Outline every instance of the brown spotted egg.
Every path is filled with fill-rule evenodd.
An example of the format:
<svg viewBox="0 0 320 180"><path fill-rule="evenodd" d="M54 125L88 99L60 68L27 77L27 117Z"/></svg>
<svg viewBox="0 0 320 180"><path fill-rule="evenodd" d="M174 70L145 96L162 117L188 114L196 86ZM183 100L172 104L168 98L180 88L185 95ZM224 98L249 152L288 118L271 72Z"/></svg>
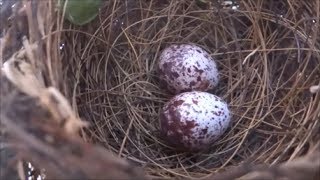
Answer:
<svg viewBox="0 0 320 180"><path fill-rule="evenodd" d="M161 133L170 144L181 150L194 151L205 149L220 137L227 129L230 123L230 114L227 103L217 96L206 92L193 91L191 92L185 92L175 96L166 103L160 114Z"/></svg>
<svg viewBox="0 0 320 180"><path fill-rule="evenodd" d="M169 46L162 51L160 55L159 64L159 73L162 84L166 86L170 92L177 94L182 92L193 91L207 91L214 88L218 84L219 76L216 63L206 51L199 47L195 45L191 44L175 44Z"/></svg>

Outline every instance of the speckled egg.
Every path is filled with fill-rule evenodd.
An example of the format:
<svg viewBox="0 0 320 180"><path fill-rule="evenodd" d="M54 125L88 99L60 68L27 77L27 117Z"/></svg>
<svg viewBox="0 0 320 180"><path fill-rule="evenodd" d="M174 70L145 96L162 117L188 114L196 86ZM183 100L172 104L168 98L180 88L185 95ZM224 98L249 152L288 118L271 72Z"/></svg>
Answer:
<svg viewBox="0 0 320 180"><path fill-rule="evenodd" d="M192 151L202 150L206 148L220 137L227 129L230 123L230 112L227 103L217 96L206 92L194 91L190 92L185 92L175 96L166 103L160 114L161 133L170 144L181 150Z"/></svg>
<svg viewBox="0 0 320 180"><path fill-rule="evenodd" d="M169 46L162 51L160 55L159 62L159 75L161 82L167 89L173 93L177 94L182 92L193 91L207 91L214 88L218 84L219 80L219 75L216 63L206 51L199 47L195 45L191 44L175 44Z"/></svg>

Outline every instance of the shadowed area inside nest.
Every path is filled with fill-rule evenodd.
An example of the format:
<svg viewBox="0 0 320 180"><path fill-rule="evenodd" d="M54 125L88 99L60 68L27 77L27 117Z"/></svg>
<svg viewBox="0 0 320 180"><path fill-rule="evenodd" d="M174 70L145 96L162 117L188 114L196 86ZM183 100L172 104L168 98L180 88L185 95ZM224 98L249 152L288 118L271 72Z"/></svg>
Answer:
<svg viewBox="0 0 320 180"><path fill-rule="evenodd" d="M278 3L242 2L237 11L220 7L199 6L192 1L181 2L175 1L127 1L127 3L108 3L101 11L98 18L91 25L63 32L61 52L64 64L63 75L70 99L74 99L79 116L92 124L86 135L89 139L138 164L144 165L149 175L168 177L173 175L183 177L202 176L224 168L238 164L249 159L254 162L279 163L305 153L308 149L309 143L315 140L316 128L316 108L318 100L309 91L309 87L318 83L320 77L319 50L315 50L319 45L319 25L310 14L316 14L312 5L296 2L292 4ZM157 68L157 61L162 48L174 43L194 43L207 50L217 62L221 77L220 84L212 93L222 97L228 102L232 112L232 125L220 140L210 146L208 151L192 154L177 152L165 143L159 134L159 111L172 96L159 83Z"/></svg>

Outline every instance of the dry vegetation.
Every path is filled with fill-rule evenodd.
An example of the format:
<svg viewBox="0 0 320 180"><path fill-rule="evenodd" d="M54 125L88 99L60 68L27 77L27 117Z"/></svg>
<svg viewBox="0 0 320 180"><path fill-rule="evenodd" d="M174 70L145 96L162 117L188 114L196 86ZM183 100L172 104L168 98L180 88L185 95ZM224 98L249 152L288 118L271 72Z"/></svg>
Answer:
<svg viewBox="0 0 320 180"><path fill-rule="evenodd" d="M38 51L39 62L34 64L43 74L47 86L56 87L68 98L75 112L85 121L92 125L81 132L81 136L84 141L99 145L125 159L134 165L143 167L147 176L153 179L209 177L217 174L216 179L232 179L248 174L242 179L267 179L286 177L291 179L305 177L315 178L319 174L320 160L319 154L320 93L310 93L309 87L320 84L320 1L316 0L303 1L297 0L247 0L239 1L237 10L223 6L219 3L201 3L190 0L175 1L157 0L146 0L106 1L96 20L88 25L81 27L73 26L63 20L61 13L55 11L54 1L38 1L36 10L37 18L33 20L29 18L29 32L24 33L29 36L30 42L41 42ZM157 60L162 49L171 43L194 43L206 49L217 62L221 75L221 83L212 93L222 96L230 105L232 112L232 125L223 138L212 145L209 150L195 154L178 153L165 142L159 135L158 113L165 102L172 96L158 83ZM310 152L304 159L291 163L295 159L306 154ZM267 165L255 166L251 165L257 163Z"/></svg>

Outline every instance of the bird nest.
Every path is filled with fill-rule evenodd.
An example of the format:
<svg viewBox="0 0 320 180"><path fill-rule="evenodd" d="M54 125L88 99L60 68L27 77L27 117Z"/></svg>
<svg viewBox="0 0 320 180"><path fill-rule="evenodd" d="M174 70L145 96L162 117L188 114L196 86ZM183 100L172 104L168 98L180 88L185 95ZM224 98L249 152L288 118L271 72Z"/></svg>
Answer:
<svg viewBox="0 0 320 180"><path fill-rule="evenodd" d="M75 119L82 119L81 123L73 123L64 130L74 135L73 126L81 129L80 136L83 142L97 146L118 156L136 167L142 168L146 177L153 179L180 178L211 178L233 179L246 175L244 179L286 177L295 178L318 175L320 164L315 161L315 152L319 152L319 139L320 95L319 91L320 67L320 4L318 0L304 1L268 1L256 0L234 1L203 1L129 0L127 1L105 1L96 19L84 26L74 26L63 18L64 13L55 7L55 1L21 1L25 4L15 13L16 20L7 32L13 40L9 41L7 35L3 33L2 56L5 61L22 46L28 47L21 38L23 34L31 44L37 44L35 56L27 56L34 59L31 63L42 75L44 86L53 87L67 98ZM216 60L220 75L220 83L212 92L228 102L232 116L232 124L224 135L206 150L196 153L178 152L165 141L159 132L159 113L164 104L173 97L159 82L157 67L158 56L165 47L179 43L192 43L204 48ZM46 166L47 161L35 161L37 167L47 167L46 171L57 170L52 166ZM37 154L32 153L22 157L30 162ZM80 164L96 163L92 161L74 161ZM8 99L9 90L1 97ZM9 121L4 121L5 126L11 127ZM18 107L19 103L8 103ZM105 168L102 172L109 173Z"/></svg>

